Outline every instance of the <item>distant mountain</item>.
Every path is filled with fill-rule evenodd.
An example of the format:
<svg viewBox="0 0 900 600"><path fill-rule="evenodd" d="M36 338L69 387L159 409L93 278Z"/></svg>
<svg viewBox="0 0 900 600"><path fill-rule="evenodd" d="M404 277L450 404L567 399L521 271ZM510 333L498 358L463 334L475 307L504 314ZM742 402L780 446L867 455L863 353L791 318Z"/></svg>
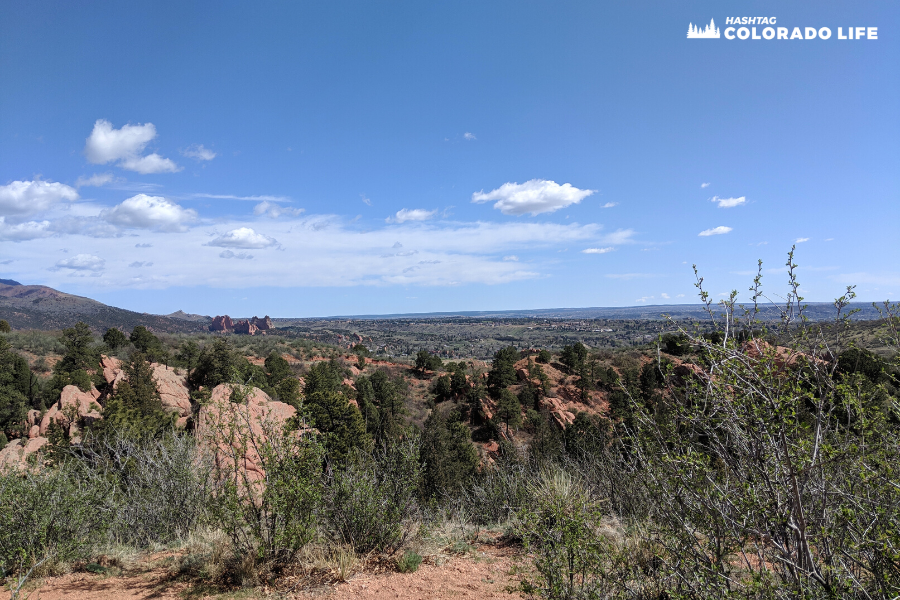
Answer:
<svg viewBox="0 0 900 600"><path fill-rule="evenodd" d="M82 320L97 332L102 332L111 327L117 327L128 333L137 325L143 325L156 332L189 332L206 330L206 323L190 319L139 313L106 305L91 299L62 292L49 287L37 285L24 285L11 280L0 280L0 318L8 321L13 329L57 330L70 327ZM196 315L185 315L192 318Z"/></svg>
<svg viewBox="0 0 900 600"><path fill-rule="evenodd" d="M202 315L185 313L182 309L164 316L170 318L203 323L208 325L212 320L212 317Z"/></svg>

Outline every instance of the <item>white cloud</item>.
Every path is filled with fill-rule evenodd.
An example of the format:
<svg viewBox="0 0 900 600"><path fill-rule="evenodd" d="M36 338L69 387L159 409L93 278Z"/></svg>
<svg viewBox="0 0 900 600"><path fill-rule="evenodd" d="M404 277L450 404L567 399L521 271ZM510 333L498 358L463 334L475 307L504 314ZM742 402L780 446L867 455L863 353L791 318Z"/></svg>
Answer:
<svg viewBox="0 0 900 600"><path fill-rule="evenodd" d="M89 177L79 176L75 184L75 188L86 187L100 187L113 181L114 179L113 175L109 173L105 173L101 174L95 174Z"/></svg>
<svg viewBox="0 0 900 600"><path fill-rule="evenodd" d="M227 259L235 258L241 260L248 260L253 259L253 255L245 252L241 252L235 253L230 250L225 250L219 253L219 257Z"/></svg>
<svg viewBox="0 0 900 600"><path fill-rule="evenodd" d="M396 213L394 217L389 217L386 222L391 222L402 223L410 221L424 221L432 218L437 212L437 210L433 210L429 211L424 209L402 209Z"/></svg>
<svg viewBox="0 0 900 600"><path fill-rule="evenodd" d="M601 237L600 240L601 243L617 245L633 243L632 237L634 236L635 232L631 229L621 229Z"/></svg>
<svg viewBox="0 0 900 600"><path fill-rule="evenodd" d="M153 266L153 262L140 261L136 261L129 264L129 268L140 268Z"/></svg>
<svg viewBox="0 0 900 600"><path fill-rule="evenodd" d="M221 199L260 202L290 202L289 198L281 196L265 195L257 195L245 196L199 193L198 193L190 195L193 198L198 198Z"/></svg>
<svg viewBox="0 0 900 600"><path fill-rule="evenodd" d="M147 156L141 156L145 148L157 135L155 126L151 123L123 126L116 130L109 121L99 118L85 144L85 154L89 162L96 164L106 164L117 160L121 168L144 174L179 171L179 167L172 161L154 153Z"/></svg>
<svg viewBox="0 0 900 600"><path fill-rule="evenodd" d="M25 216L48 210L61 201L73 202L79 198L78 192L74 188L61 183L36 180L32 181L15 181L0 187L0 216Z"/></svg>
<svg viewBox="0 0 900 600"><path fill-rule="evenodd" d="M666 293L661 293L661 297L664 299L670 299L670 296Z"/></svg>
<svg viewBox="0 0 900 600"><path fill-rule="evenodd" d="M616 202L607 202L600 207L606 209L611 208L616 206L619 204Z"/></svg>
<svg viewBox="0 0 900 600"><path fill-rule="evenodd" d="M714 228L705 230L699 233L698 236L708 236L726 234L732 231L732 227L723 226L719 226Z"/></svg>
<svg viewBox="0 0 900 600"><path fill-rule="evenodd" d="M589 254L602 254L611 252L616 249L613 247L605 247L603 248L588 248L581 251L582 253Z"/></svg>
<svg viewBox="0 0 900 600"><path fill-rule="evenodd" d="M503 257L503 260L506 261L516 262L519 261L519 257L515 255L509 255Z"/></svg>
<svg viewBox="0 0 900 600"><path fill-rule="evenodd" d="M299 217L304 212L304 208L288 208L282 207L275 203L268 201L263 201L256 205L253 210L254 215L259 216L267 216L271 218L277 218L283 216Z"/></svg>
<svg viewBox="0 0 900 600"><path fill-rule="evenodd" d="M218 155L213 151L206 148L201 144L195 144L181 151L182 155L200 161L211 161Z"/></svg>
<svg viewBox="0 0 900 600"><path fill-rule="evenodd" d="M70 258L59 260L56 264L56 268L62 268L83 271L100 271L104 269L105 264L105 260L99 257L89 254L79 254Z"/></svg>
<svg viewBox="0 0 900 600"><path fill-rule="evenodd" d="M118 165L122 168L144 174L167 173L173 173L182 170L171 160L163 157L155 153L145 156L128 158L121 161Z"/></svg>
<svg viewBox="0 0 900 600"><path fill-rule="evenodd" d="M218 237L205 245L229 248L248 249L260 249L270 247L279 243L273 238L257 233L253 229L246 227L240 227Z"/></svg>
<svg viewBox="0 0 900 600"><path fill-rule="evenodd" d="M806 242L810 240L810 238L802 237L795 239L795 243L799 244L800 243Z"/></svg>
<svg viewBox="0 0 900 600"><path fill-rule="evenodd" d="M596 192L592 190L584 190L576 188L568 183L561 185L549 180L532 179L522 184L514 183L505 183L499 188L487 193L482 191L472 194L472 203L479 203L496 201L493 207L508 215L522 215L528 213L535 215L554 211L577 203Z"/></svg>
<svg viewBox="0 0 900 600"><path fill-rule="evenodd" d="M476 136L473 133L467 132L463 135L464 139L469 141L476 140Z"/></svg>
<svg viewBox="0 0 900 600"><path fill-rule="evenodd" d="M137 243L139 244L135 244L135 248L149 248L153 246L151 243Z"/></svg>
<svg viewBox="0 0 900 600"><path fill-rule="evenodd" d="M4 217L0 216L0 241L23 241L47 237L51 234L49 221L40 221L42 222L31 221L10 225L6 224Z"/></svg>
<svg viewBox="0 0 900 600"><path fill-rule="evenodd" d="M360 194L362 202L367 205L370 206L372 205L372 200L367 197L363 194Z"/></svg>
<svg viewBox="0 0 900 600"><path fill-rule="evenodd" d="M738 206L746 203L746 196L738 197L722 198L715 196L709 201L717 202L719 208L730 208Z"/></svg>
<svg viewBox="0 0 900 600"><path fill-rule="evenodd" d="M701 188L706 188L710 186L712 184L708 182L704 182L706 183L701 183Z"/></svg>
<svg viewBox="0 0 900 600"><path fill-rule="evenodd" d="M108 222L121 227L130 228L151 229L170 232L184 231L187 224L197 219L197 212L191 209L186 209L162 197L139 194L126 200L109 210L103 212L101 216Z"/></svg>

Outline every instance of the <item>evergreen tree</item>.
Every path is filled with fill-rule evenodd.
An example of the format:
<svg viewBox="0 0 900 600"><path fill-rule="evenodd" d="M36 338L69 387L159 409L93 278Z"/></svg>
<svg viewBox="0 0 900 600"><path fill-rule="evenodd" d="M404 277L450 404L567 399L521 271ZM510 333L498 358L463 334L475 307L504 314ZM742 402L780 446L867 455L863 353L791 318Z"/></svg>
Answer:
<svg viewBox="0 0 900 600"><path fill-rule="evenodd" d="M334 464L344 464L352 449L357 448L366 451L371 451L372 447L371 437L366 431L365 423L359 410L351 404L343 393L328 391L318 391L305 397L305 403L312 425L320 432L328 460Z"/></svg>
<svg viewBox="0 0 900 600"><path fill-rule="evenodd" d="M515 394L508 389L502 389L496 411L496 416L500 421L506 425L506 432L508 437L510 426L517 427L521 424L521 414L522 408Z"/></svg>
<svg viewBox="0 0 900 600"><path fill-rule="evenodd" d="M403 436L406 431L403 417L406 413L405 402L408 390L406 382L401 377L391 378L384 369L377 371L368 377L361 377L356 380L357 396L357 401L365 423L366 429L376 442L381 444L387 440L395 440Z"/></svg>
<svg viewBox="0 0 900 600"><path fill-rule="evenodd" d="M108 399L103 411L103 419L95 424L93 431L98 434L123 435L131 437L158 437L174 426L177 414L165 410L161 401L152 369L144 354L136 351L123 366L124 379L118 383L112 396Z"/></svg>
<svg viewBox="0 0 900 600"><path fill-rule="evenodd" d="M514 364L519 360L519 352L515 347L510 346L497 351L493 358L492 367L488 375L487 385L488 391L492 398L498 399L502 390L515 383L517 380Z"/></svg>
<svg viewBox="0 0 900 600"><path fill-rule="evenodd" d="M446 417L441 410L435 409L425 422L422 438L421 457L425 465L423 482L424 492L427 497L434 497L444 493L454 494L466 486L473 476L478 466L478 454L471 441L468 427L458 420L458 413L452 413L450 418Z"/></svg>
<svg viewBox="0 0 900 600"><path fill-rule="evenodd" d="M115 350L126 345L128 343L128 339L122 331L117 328L109 328L103 335L102 340L110 350Z"/></svg>
<svg viewBox="0 0 900 600"><path fill-rule="evenodd" d="M0 336L0 435L7 439L21 437L25 433L24 429L26 421L27 411L29 407L27 393L30 389L32 376L26 360L11 350L8 341Z"/></svg>

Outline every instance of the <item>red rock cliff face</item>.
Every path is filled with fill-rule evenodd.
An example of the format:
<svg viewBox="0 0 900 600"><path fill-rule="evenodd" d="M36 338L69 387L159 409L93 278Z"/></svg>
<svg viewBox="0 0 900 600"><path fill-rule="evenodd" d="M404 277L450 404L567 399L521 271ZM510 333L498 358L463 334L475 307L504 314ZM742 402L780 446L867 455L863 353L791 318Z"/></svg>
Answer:
<svg viewBox="0 0 900 600"><path fill-rule="evenodd" d="M209 327L209 331L224 331L228 332L233 331L234 327L232 320L227 314L223 316L216 316L213 320Z"/></svg>
<svg viewBox="0 0 900 600"><path fill-rule="evenodd" d="M258 331L257 327L248 321L244 320L234 322L234 333L238 334L242 334L253 335Z"/></svg>
<svg viewBox="0 0 900 600"><path fill-rule="evenodd" d="M250 323L255 326L256 326L259 331L267 331L273 328L273 324L269 316L267 315L261 319L255 316L251 319Z"/></svg>

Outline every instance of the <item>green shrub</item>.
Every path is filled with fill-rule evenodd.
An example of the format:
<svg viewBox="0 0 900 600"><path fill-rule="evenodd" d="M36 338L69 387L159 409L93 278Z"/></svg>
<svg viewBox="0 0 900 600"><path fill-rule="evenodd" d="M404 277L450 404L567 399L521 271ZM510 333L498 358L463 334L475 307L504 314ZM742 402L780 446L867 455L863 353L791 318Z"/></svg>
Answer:
<svg viewBox="0 0 900 600"><path fill-rule="evenodd" d="M399 572L404 573L411 573L417 571L423 559L423 557L414 551L410 550L406 550L397 562L397 567Z"/></svg>
<svg viewBox="0 0 900 600"><path fill-rule="evenodd" d="M357 450L343 468L335 468L328 484L328 515L329 529L337 540L351 547L359 554L372 551L394 553L412 536L412 524L418 513L417 492L419 488L422 468L419 462L418 439L395 443L370 455Z"/></svg>
<svg viewBox="0 0 900 600"><path fill-rule="evenodd" d="M316 535L316 516L321 508L323 447L314 436L291 430L274 419L265 418L252 426L245 406L226 401L219 404L204 425L204 445L218 449L213 471L214 485L210 499L212 520L230 537L236 555L252 559L255 563L278 567L289 563ZM258 470L247 470L248 461L256 463Z"/></svg>
<svg viewBox="0 0 900 600"><path fill-rule="evenodd" d="M86 557L94 544L102 540L111 519L112 486L102 478L92 477L80 471L70 462L51 469L21 471L0 473L0 578L27 569L40 562L61 563Z"/></svg>

